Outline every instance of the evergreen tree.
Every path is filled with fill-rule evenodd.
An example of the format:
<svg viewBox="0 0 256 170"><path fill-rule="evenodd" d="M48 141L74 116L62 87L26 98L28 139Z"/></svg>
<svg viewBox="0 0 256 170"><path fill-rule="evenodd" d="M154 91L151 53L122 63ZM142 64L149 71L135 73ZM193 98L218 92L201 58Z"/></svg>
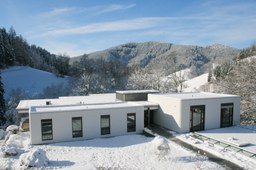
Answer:
<svg viewBox="0 0 256 170"><path fill-rule="evenodd" d="M5 106L4 93L4 89L2 81L1 72L0 73L0 125L4 120Z"/></svg>

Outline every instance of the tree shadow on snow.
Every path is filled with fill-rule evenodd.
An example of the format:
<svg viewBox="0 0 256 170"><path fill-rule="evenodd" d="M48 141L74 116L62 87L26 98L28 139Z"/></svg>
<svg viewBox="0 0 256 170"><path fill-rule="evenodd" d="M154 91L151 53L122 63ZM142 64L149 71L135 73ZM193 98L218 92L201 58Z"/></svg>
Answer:
<svg viewBox="0 0 256 170"><path fill-rule="evenodd" d="M49 161L49 167L60 167L71 166L75 164L74 162L68 161Z"/></svg>
<svg viewBox="0 0 256 170"><path fill-rule="evenodd" d="M196 162L196 158L192 156L183 156L175 158L175 161L186 163Z"/></svg>

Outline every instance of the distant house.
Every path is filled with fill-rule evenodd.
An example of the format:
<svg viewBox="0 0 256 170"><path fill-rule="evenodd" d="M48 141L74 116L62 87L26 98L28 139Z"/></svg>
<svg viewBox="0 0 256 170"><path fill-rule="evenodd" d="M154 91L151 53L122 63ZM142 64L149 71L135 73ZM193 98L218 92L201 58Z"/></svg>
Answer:
<svg viewBox="0 0 256 170"><path fill-rule="evenodd" d="M120 91L110 94L100 94L85 96L61 97L57 99L31 100L24 100L20 102L17 108L18 114L21 121L26 119L29 126L31 138L31 144L37 144L95 138L100 137L106 137L138 133L142 133L144 127L148 127L153 123L178 132L183 132L196 131L231 126L235 125L240 123L240 100L239 96L208 93L190 93L168 94L160 94L156 91L152 90L140 90L138 91Z"/></svg>

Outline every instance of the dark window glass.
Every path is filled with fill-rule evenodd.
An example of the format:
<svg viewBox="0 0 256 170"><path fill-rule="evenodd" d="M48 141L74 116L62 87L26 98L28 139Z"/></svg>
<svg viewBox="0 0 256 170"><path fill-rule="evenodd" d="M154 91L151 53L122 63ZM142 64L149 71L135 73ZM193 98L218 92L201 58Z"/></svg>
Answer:
<svg viewBox="0 0 256 170"><path fill-rule="evenodd" d="M127 132L135 132L136 130L136 114L134 113L128 113L127 116Z"/></svg>
<svg viewBox="0 0 256 170"><path fill-rule="evenodd" d="M72 137L74 138L78 137L82 137L83 136L82 127L82 117L75 117L73 118L72 119Z"/></svg>
<svg viewBox="0 0 256 170"><path fill-rule="evenodd" d="M52 122L52 119L44 119L42 120L41 121L41 126L42 134L42 138L43 142L45 140L52 140L53 138Z"/></svg>
<svg viewBox="0 0 256 170"><path fill-rule="evenodd" d="M228 127L233 125L233 103L229 103L225 104L221 104L221 127Z"/></svg>
<svg viewBox="0 0 256 170"><path fill-rule="evenodd" d="M205 105L199 105L197 106L191 106L190 109L190 130L191 132L196 131L204 130L205 122Z"/></svg>
<svg viewBox="0 0 256 170"><path fill-rule="evenodd" d="M110 115L101 115L101 135L105 135L110 134Z"/></svg>

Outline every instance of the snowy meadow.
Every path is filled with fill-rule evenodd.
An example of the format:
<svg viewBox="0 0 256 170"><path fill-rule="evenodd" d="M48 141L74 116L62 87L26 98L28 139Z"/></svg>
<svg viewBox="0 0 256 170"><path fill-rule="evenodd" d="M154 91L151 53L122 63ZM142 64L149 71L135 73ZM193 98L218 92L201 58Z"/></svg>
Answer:
<svg viewBox="0 0 256 170"><path fill-rule="evenodd" d="M131 135L96 139L57 143L45 145L29 145L29 133L25 132L20 132L17 134L12 134L6 142L1 141L1 150L0 165L1 169L26 169L29 167L34 167L46 169L54 169L58 168L65 169L171 169L223 169L221 166L208 160L206 157L197 155L162 137L158 136L153 138L140 135ZM16 156L8 156L4 153L9 147L18 152Z"/></svg>

